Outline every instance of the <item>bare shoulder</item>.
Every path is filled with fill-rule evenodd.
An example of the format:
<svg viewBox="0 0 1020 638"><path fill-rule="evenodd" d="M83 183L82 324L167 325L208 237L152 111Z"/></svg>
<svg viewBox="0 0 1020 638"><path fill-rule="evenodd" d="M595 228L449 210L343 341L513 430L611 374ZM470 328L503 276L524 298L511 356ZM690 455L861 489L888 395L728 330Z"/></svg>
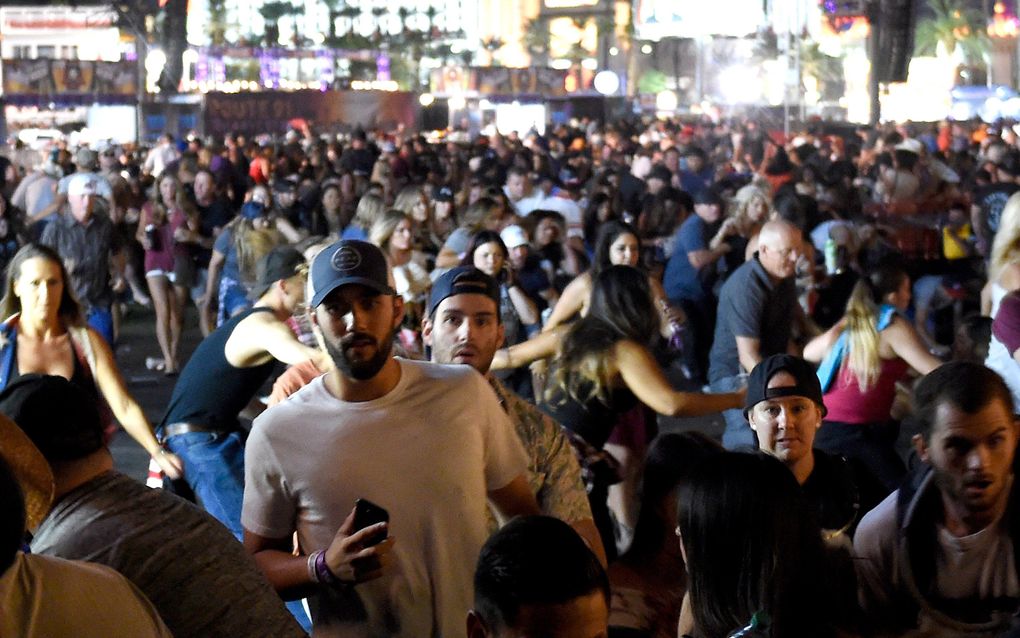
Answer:
<svg viewBox="0 0 1020 638"><path fill-rule="evenodd" d="M1001 287L1007 291L1011 291L1020 289L1020 262L1015 261L1005 266L999 275L997 282Z"/></svg>

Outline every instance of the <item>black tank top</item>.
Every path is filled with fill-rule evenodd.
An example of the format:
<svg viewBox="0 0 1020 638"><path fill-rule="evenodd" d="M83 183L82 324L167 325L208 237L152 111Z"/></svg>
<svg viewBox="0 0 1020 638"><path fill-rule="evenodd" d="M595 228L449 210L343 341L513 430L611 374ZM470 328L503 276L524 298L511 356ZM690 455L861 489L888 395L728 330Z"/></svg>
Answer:
<svg viewBox="0 0 1020 638"><path fill-rule="evenodd" d="M271 375L277 365L275 360L254 367L240 368L230 365L225 356L225 346L233 331L241 321L256 312L272 312L271 308L257 307L243 312L229 320L206 337L199 345L183 369L175 386L165 415L160 424L188 423L216 430L231 431L238 429L237 416Z"/></svg>
<svg viewBox="0 0 1020 638"><path fill-rule="evenodd" d="M93 377L85 368L82 363L74 346L73 340L69 333L68 340L72 362L72 375L69 380L73 384L84 390L89 396L95 398L98 402L99 396L99 389ZM17 344L15 340L14 347L14 362L8 383L11 384L21 377L23 374L17 364Z"/></svg>

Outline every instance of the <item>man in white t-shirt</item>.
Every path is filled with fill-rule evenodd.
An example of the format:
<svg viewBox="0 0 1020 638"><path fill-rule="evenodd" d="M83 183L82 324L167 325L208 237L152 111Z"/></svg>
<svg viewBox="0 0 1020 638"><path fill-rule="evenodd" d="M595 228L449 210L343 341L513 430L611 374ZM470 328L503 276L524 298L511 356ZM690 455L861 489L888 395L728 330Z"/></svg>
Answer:
<svg viewBox="0 0 1020 638"><path fill-rule="evenodd" d="M246 481L242 519L246 545L275 587L288 599L309 595L316 636L464 637L463 618L472 601L472 568L486 537L487 498L503 518L539 512L525 477L527 458L509 420L483 377L468 366L446 366L396 359L391 356L392 342L403 316L403 302L390 285L385 258L377 247L362 241L343 240L322 251L313 262L310 275L315 293L309 305L335 367L256 419L246 448ZM354 503L360 497L380 506L389 512L389 521L355 529ZM301 556L293 556L292 535L296 530ZM373 546L370 541L388 533L393 535Z"/></svg>
<svg viewBox="0 0 1020 638"><path fill-rule="evenodd" d="M862 519L854 539L861 605L876 635L948 637L952 636L995 637L1010 629L1016 630L1020 598L1015 540L1020 532L1020 504L1013 471L1019 432L1010 392L998 375L982 365L963 361L944 364L924 377L914 391L914 403L921 432L914 437L915 448L923 463L900 487Z"/></svg>

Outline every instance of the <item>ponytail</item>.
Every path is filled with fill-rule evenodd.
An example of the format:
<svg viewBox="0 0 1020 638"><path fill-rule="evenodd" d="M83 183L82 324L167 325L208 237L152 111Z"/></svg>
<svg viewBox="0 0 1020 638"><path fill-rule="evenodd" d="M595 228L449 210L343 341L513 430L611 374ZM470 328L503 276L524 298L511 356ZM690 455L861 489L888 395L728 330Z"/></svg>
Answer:
<svg viewBox="0 0 1020 638"><path fill-rule="evenodd" d="M879 352L880 341L878 327L880 306L888 295L897 291L908 276L906 272L897 266L885 265L878 268L870 274L860 278L854 287L847 303L845 315L849 354L843 364L855 377L862 393L867 391L877 383L882 364Z"/></svg>
<svg viewBox="0 0 1020 638"><path fill-rule="evenodd" d="M874 287L868 277L863 277L855 284L847 304L845 315L849 354L844 363L857 380L862 393L871 388L877 380L880 372L881 363L879 355L879 335L877 329L878 309L875 299Z"/></svg>

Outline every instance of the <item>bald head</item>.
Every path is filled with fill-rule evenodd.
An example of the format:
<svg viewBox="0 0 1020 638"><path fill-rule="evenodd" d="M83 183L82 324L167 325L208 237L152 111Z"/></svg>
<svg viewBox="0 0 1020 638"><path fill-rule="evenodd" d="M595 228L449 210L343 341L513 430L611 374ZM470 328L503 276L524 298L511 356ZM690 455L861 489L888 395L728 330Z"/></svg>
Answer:
<svg viewBox="0 0 1020 638"><path fill-rule="evenodd" d="M759 246L766 245L774 247L784 242L788 242L793 238L799 238L800 234L800 230L795 226L784 219L770 221L763 225L759 235Z"/></svg>
<svg viewBox="0 0 1020 638"><path fill-rule="evenodd" d="M775 220L766 223L762 228L759 235L759 250L758 259L768 274L775 279L782 279L793 276L796 272L796 265L802 250L802 233L796 226L784 220Z"/></svg>

